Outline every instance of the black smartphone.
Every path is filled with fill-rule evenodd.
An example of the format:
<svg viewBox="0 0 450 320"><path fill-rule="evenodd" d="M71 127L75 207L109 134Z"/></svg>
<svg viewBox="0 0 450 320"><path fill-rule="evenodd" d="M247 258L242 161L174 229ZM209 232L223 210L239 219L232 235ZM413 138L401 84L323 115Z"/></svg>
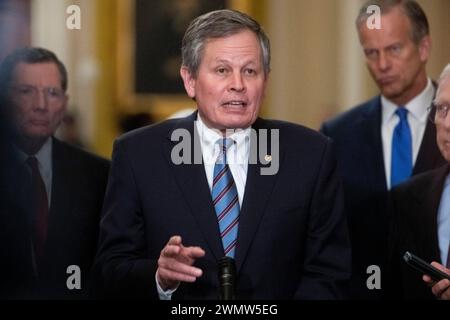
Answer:
<svg viewBox="0 0 450 320"><path fill-rule="evenodd" d="M404 261L409 265L418 271L422 274L425 274L430 276L433 280L437 282L441 280L446 279L450 280L450 275L441 271L425 261L411 253L407 251L406 251L403 257Z"/></svg>

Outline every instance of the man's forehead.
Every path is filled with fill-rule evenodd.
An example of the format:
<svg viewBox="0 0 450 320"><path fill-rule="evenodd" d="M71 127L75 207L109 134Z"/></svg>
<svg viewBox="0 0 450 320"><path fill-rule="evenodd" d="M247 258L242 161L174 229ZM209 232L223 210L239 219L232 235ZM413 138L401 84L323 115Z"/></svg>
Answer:
<svg viewBox="0 0 450 320"><path fill-rule="evenodd" d="M58 68L56 64L52 62L45 62L33 63L19 62L15 67L12 73L12 81L33 81L39 79L44 79L47 81L60 81L60 74Z"/></svg>

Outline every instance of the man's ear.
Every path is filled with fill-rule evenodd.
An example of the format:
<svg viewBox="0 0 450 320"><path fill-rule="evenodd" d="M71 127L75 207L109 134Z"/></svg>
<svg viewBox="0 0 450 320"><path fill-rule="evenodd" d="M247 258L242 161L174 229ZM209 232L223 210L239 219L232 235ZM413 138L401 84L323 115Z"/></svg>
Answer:
<svg viewBox="0 0 450 320"><path fill-rule="evenodd" d="M180 74L183 80L184 86L187 93L190 98L195 98L195 88L196 80L192 74L190 72L187 67L183 66L180 69Z"/></svg>
<svg viewBox="0 0 450 320"><path fill-rule="evenodd" d="M422 62L427 62L429 58L431 50L432 43L431 41L431 37L428 35L427 35L420 40L419 47L419 52L420 58Z"/></svg>

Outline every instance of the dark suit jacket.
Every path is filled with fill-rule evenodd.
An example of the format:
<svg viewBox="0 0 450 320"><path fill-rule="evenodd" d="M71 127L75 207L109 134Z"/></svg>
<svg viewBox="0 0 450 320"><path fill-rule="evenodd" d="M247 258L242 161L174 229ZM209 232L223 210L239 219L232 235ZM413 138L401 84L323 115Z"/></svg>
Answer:
<svg viewBox="0 0 450 320"><path fill-rule="evenodd" d="M383 296L383 290L368 290L365 282L369 276L366 272L367 266L376 265L380 266L382 273L382 289L386 282L383 273L386 264L387 252L388 217L387 212L387 189L384 165L381 132L381 98L377 96L371 100L354 108L323 124L321 132L332 138L335 144L340 172L343 180L346 210L348 215L349 227L353 256L353 269L352 282L349 288L351 297L357 299L376 299ZM436 144L436 132L435 127L432 123L428 122L413 171L413 175L435 168L445 163Z"/></svg>
<svg viewBox="0 0 450 320"><path fill-rule="evenodd" d="M428 262L436 261L441 263L437 229L437 218L440 201L446 177L449 173L450 167L446 164L440 168L421 174L398 186L392 190L390 205L393 218L393 232L391 233L390 268L392 280L390 284L392 298L421 299L435 299L430 289L422 280L422 275L407 265L402 259L404 252L409 251Z"/></svg>
<svg viewBox="0 0 450 320"><path fill-rule="evenodd" d="M23 167L16 164L15 172L19 173L23 178L11 177L6 182L11 193L20 192L19 201L14 201L7 210L3 210L1 215L2 229L0 254L2 258L2 273L5 284L0 292L4 298L22 298L41 299L49 298L62 299L83 298L87 297L90 270L95 256L98 234L100 213L107 182L109 162L58 140L53 138L52 159L53 163L52 194L49 211L48 232L44 259L38 278L33 270L31 250L31 234L32 208L28 206L31 193L28 177ZM81 290L67 290L66 281L70 275L66 271L69 265L78 265L81 270Z"/></svg>
<svg viewBox="0 0 450 320"><path fill-rule="evenodd" d="M237 275L237 297L251 299L329 299L341 297L342 284L350 275L350 254L346 226L342 209L341 191L330 141L309 129L284 122L258 119L252 128L259 129L279 129L280 167L276 175L260 175L260 169L264 164L249 164L244 197L240 217L236 254ZM217 221L203 164L187 164L175 165L171 160L171 152L176 143L169 138L175 129L182 129L198 140L198 134L194 132L195 113L187 118L168 121L158 125L141 129L125 135L115 142L112 165L102 218L96 267L101 277L104 294L123 297L158 298L155 277L160 252L172 235L181 235L185 246L201 246L206 252L205 256L194 263L203 270L203 275L193 284L182 283L172 299L218 299L219 291L217 260L224 256Z"/></svg>

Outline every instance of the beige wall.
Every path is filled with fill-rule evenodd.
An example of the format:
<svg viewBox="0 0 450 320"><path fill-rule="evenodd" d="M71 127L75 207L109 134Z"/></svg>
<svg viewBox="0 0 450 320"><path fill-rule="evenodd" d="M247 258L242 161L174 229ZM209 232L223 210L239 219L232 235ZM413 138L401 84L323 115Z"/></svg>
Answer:
<svg viewBox="0 0 450 320"><path fill-rule="evenodd" d="M267 2L266 28L272 40L273 54L273 62L267 104L265 111L267 116L301 123L317 129L323 120L358 103L376 94L377 90L365 67L354 24L354 20L359 7L365 1L357 0L274 0ZM430 76L435 78L450 59L450 20L447 16L450 12L450 1L446 0L420 0L430 20L433 40L433 50L429 65Z"/></svg>
<svg viewBox="0 0 450 320"><path fill-rule="evenodd" d="M429 73L432 78L437 79L440 73L447 63L450 63L450 0L417 0L422 6L427 14L429 20L433 44L431 57L429 61L428 68Z"/></svg>

